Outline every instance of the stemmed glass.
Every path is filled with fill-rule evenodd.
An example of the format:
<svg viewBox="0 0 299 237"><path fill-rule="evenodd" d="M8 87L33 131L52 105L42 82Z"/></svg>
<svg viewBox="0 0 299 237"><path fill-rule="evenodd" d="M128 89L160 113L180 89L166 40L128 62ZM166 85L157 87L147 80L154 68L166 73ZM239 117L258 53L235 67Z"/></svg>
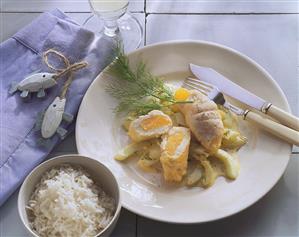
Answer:
<svg viewBox="0 0 299 237"><path fill-rule="evenodd" d="M108 37L112 40L114 40L121 44L126 52L129 52L139 47L141 43L143 34L141 25L139 23L133 16L127 13L126 14L129 2L128 0L89 0L89 2L93 15L88 18L84 23L84 27L94 32L100 37Z"/></svg>

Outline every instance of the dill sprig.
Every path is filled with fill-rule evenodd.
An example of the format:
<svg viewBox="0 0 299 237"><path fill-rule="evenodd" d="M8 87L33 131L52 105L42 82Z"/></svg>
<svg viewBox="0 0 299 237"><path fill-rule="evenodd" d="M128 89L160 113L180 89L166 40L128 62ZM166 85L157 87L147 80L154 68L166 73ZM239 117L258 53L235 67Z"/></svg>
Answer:
<svg viewBox="0 0 299 237"><path fill-rule="evenodd" d="M119 101L118 105L115 109L116 112L127 112L125 113L133 112L139 115L145 114L155 109L160 110L173 104L182 103L174 99L172 91L168 88L160 78L153 75L148 71L144 62L143 61L139 61L134 71L130 66L129 59L124 53L122 49L118 47L115 61L111 64L106 72L108 75L113 76L106 87L106 91Z"/></svg>

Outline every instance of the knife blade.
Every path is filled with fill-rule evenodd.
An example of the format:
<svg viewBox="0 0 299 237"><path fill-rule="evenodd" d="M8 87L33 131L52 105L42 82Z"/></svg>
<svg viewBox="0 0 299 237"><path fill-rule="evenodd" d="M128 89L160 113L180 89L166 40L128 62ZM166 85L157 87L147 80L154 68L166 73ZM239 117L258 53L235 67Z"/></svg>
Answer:
<svg viewBox="0 0 299 237"><path fill-rule="evenodd" d="M192 64L190 64L190 68L193 74L199 79L205 81L218 87L219 90L225 94L237 99L242 102L254 108L262 111L262 110L268 103L264 100L231 81L216 71L211 68L203 67Z"/></svg>
<svg viewBox="0 0 299 237"><path fill-rule="evenodd" d="M299 131L299 119L293 115L282 110L247 90L236 84L218 72L211 68L198 66L199 65L190 64L190 69L195 76L199 79L214 85L218 87L219 90L225 94L230 96L249 106L258 110L276 119L283 124L292 128Z"/></svg>

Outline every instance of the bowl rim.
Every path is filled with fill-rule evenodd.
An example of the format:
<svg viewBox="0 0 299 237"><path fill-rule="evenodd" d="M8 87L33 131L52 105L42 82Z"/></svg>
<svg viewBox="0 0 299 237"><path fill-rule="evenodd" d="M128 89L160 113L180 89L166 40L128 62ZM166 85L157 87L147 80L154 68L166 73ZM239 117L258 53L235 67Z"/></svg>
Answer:
<svg viewBox="0 0 299 237"><path fill-rule="evenodd" d="M144 46L128 53L126 55L131 56L141 53L145 50L150 50L153 48L166 46L170 45L174 46L179 45L188 45L193 44L194 46L199 45L203 45L212 46L238 56L244 60L258 69L269 81L278 91L284 105L284 110L291 113L291 108L285 94L277 82L273 78L269 72L262 66L253 59L241 52L235 49L230 47L223 44L210 41L202 40L181 39L177 40L170 40L158 42ZM136 210L130 206L129 207L126 203L122 203L122 206L126 209L136 214L144 217L153 220L166 223L179 224L195 224L212 222L226 218L241 212L256 203L264 197L277 183L281 178L285 171L290 159L292 149L292 145L289 146L288 160L283 168L284 171L281 174L277 179L273 181L269 188L265 189L264 193L260 197L239 209L228 214L223 215L213 218L207 219L203 221L180 221L166 220L162 218L158 217L154 217L145 213L136 212ZM76 144L79 155L82 151L82 148L78 138L79 134L78 123L76 123L75 136ZM90 85L86 92L96 83L96 81L103 73L108 68L110 64L108 64L97 76ZM78 111L78 119L82 108L83 102L86 98L86 93L85 93Z"/></svg>
<svg viewBox="0 0 299 237"><path fill-rule="evenodd" d="M122 207L121 193L119 184L116 178L110 169L104 164L97 160L90 157L78 154L70 154L72 153L68 154L56 156L45 161L36 166L26 177L22 184L18 194L18 198L17 202L18 206L18 213L21 220L26 229L35 237L40 237L37 233L32 230L28 224L26 224L22 213L21 201L21 195L24 191L30 177L41 168L47 164L51 163L62 158L64 158L77 157L74 159L82 159L80 158L87 159L93 161L94 161L103 167L111 176L114 180L116 184L118 195L118 200L115 211L113 217L107 226L95 235L95 237L104 234L110 227L118 218ZM84 165L81 167L85 168ZM65 160L64 162L61 163L65 163ZM58 165L60 164L55 164ZM49 169L51 168L50 166Z"/></svg>

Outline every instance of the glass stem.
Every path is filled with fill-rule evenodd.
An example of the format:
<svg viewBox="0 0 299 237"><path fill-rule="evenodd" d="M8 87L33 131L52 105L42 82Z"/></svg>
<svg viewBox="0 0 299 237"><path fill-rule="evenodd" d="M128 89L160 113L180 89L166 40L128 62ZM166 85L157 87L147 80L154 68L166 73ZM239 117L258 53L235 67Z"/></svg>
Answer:
<svg viewBox="0 0 299 237"><path fill-rule="evenodd" d="M118 34L119 30L117 23L118 22L114 19L108 19L110 20L105 19L104 22L104 34L110 37L114 37Z"/></svg>

